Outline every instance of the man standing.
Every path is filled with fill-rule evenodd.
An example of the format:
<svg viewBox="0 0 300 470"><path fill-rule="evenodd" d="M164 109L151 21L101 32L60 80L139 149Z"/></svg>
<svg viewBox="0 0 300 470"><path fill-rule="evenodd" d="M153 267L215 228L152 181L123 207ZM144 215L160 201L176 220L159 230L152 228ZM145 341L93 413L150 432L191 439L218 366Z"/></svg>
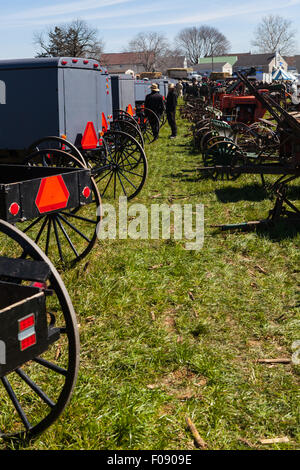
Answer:
<svg viewBox="0 0 300 470"><path fill-rule="evenodd" d="M176 85L176 92L178 97L182 97L183 95L183 85L181 80L179 80Z"/></svg>
<svg viewBox="0 0 300 470"><path fill-rule="evenodd" d="M167 118L169 125L171 129L171 134L170 138L172 139L176 137L177 135L176 114L177 100L177 96L175 92L175 84L171 83L168 88L169 88L166 103L166 110Z"/></svg>
<svg viewBox="0 0 300 470"><path fill-rule="evenodd" d="M154 139L157 140L159 134L160 122L161 115L163 114L164 108L163 96L159 92L159 87L155 82L151 86L151 93L146 96L145 101L145 114L148 119L150 123ZM147 108L155 113L155 115L152 113L147 113Z"/></svg>

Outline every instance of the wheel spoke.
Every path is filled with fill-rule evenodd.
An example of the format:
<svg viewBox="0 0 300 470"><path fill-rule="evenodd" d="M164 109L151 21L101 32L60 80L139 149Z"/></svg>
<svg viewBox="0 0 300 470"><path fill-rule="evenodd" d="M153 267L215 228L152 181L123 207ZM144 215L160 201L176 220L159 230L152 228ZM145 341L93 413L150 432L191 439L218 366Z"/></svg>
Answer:
<svg viewBox="0 0 300 470"><path fill-rule="evenodd" d="M15 371L22 379L49 407L53 408L55 405L55 403L38 387L36 383L29 378L22 369L16 369Z"/></svg>
<svg viewBox="0 0 300 470"><path fill-rule="evenodd" d="M124 178L125 178L127 182L133 186L135 190L136 189L137 191L137 187L124 175L120 169L119 170L119 171Z"/></svg>
<svg viewBox="0 0 300 470"><path fill-rule="evenodd" d="M68 217L76 218L76 219L84 221L89 223L96 224L97 224L97 221L91 219L85 218L87 217L78 216L77 214L69 213L68 213L61 211L60 214L62 214ZM93 202L96 202L94 199Z"/></svg>
<svg viewBox="0 0 300 470"><path fill-rule="evenodd" d="M58 217L61 219L71 228L83 238L89 243L91 243L91 240L87 237L78 229L71 223L60 214L58 214Z"/></svg>
<svg viewBox="0 0 300 470"><path fill-rule="evenodd" d="M61 260L64 261L64 257L62 252L61 245L58 233L56 221L56 217L53 217L53 223L55 236L58 248L59 254Z"/></svg>
<svg viewBox="0 0 300 470"><path fill-rule="evenodd" d="M37 358L34 358L34 361L43 366L61 375L66 376L68 371L67 370L60 367L53 363L39 357L35 357Z"/></svg>
<svg viewBox="0 0 300 470"><path fill-rule="evenodd" d="M79 255L71 240L62 224L62 223L59 218L57 218L57 222L62 232L69 244L69 245L74 253L76 257L79 257Z"/></svg>
<svg viewBox="0 0 300 470"><path fill-rule="evenodd" d="M46 216L39 231L37 236L35 240L35 243L38 244L38 242L42 234L42 232L43 232L47 222L47 218Z"/></svg>
<svg viewBox="0 0 300 470"><path fill-rule="evenodd" d="M33 221L30 225L26 227L23 231L25 233L33 227L41 220L42 220L43 217L39 217Z"/></svg>
<svg viewBox="0 0 300 470"><path fill-rule="evenodd" d="M137 176L141 178L143 177L143 175L135 173L123 167L122 166L122 171L124 171L131 174L135 176Z"/></svg>
<svg viewBox="0 0 300 470"><path fill-rule="evenodd" d="M1 378L1 380L5 388L7 393L13 404L27 431L29 431L32 427L24 411L13 390L11 385L8 380L6 376Z"/></svg>
<svg viewBox="0 0 300 470"><path fill-rule="evenodd" d="M124 193L127 198L127 194L122 182L119 175L119 171L117 174L117 175L119 179L121 185Z"/></svg>
<svg viewBox="0 0 300 470"><path fill-rule="evenodd" d="M47 235L46 239L45 254L48 255L49 246L51 231L51 225L52 221L50 217L48 221Z"/></svg>

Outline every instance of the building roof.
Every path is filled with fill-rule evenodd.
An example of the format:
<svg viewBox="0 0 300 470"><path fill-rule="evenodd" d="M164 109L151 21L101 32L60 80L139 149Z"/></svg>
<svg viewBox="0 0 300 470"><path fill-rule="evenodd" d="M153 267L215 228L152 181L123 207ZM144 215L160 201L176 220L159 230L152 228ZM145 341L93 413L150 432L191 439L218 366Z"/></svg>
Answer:
<svg viewBox="0 0 300 470"><path fill-rule="evenodd" d="M212 65L223 66L226 65L231 65L227 62L217 62L213 61L213 65L212 62L212 61L209 62L201 64L198 64L193 67L193 69L198 70L207 68L211 68Z"/></svg>
<svg viewBox="0 0 300 470"><path fill-rule="evenodd" d="M230 55L225 55L227 56L223 56L209 57L199 58L198 64L208 64L212 63L212 58L214 63L228 63L233 66L238 59L238 56Z"/></svg>
<svg viewBox="0 0 300 470"><path fill-rule="evenodd" d="M142 63L141 58L141 54L143 53L133 52L124 52L122 53L107 53L101 54L101 64L108 66L124 65L131 64L140 64Z"/></svg>
<svg viewBox="0 0 300 470"><path fill-rule="evenodd" d="M253 54L247 55L249 54L239 56L239 57L237 61L234 65L236 67L242 67L244 66L249 67L259 65L268 65L274 58L276 54L274 53L266 53L264 54Z"/></svg>
<svg viewBox="0 0 300 470"><path fill-rule="evenodd" d="M296 55L294 56L283 56L283 59L287 62L289 70L290 69L296 69L298 72L299 74L300 68L300 55Z"/></svg>

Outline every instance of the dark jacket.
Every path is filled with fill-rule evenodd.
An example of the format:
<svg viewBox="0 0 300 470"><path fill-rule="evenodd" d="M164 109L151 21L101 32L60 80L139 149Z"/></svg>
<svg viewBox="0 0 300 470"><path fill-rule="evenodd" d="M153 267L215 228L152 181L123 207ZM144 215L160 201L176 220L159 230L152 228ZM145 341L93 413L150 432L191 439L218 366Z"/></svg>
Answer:
<svg viewBox="0 0 300 470"><path fill-rule="evenodd" d="M162 95L158 92L152 92L146 96L145 101L145 108L147 108L153 111L159 116L163 113L164 107L163 99Z"/></svg>
<svg viewBox="0 0 300 470"><path fill-rule="evenodd" d="M174 90L171 89L168 93L166 103L166 112L172 112L176 111L177 101L177 95Z"/></svg>

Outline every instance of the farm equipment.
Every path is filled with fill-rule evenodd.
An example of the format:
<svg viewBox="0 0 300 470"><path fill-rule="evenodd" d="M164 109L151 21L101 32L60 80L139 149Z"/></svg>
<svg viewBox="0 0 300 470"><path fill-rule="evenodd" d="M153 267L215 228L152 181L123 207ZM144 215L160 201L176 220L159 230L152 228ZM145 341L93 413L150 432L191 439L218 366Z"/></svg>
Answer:
<svg viewBox="0 0 300 470"><path fill-rule="evenodd" d="M79 362L79 337L77 323L73 307L67 291L58 273L47 257L34 242L16 228L5 221L0 219L0 316L1 320L0 341L0 401L1 405L0 426L0 438L29 438L44 431L58 418L68 404L76 382Z"/></svg>
<svg viewBox="0 0 300 470"><path fill-rule="evenodd" d="M232 142L228 141L219 146L217 153L212 152L213 144L206 155L206 165L202 170L206 171L214 179L225 176L229 179L236 179L242 174L256 174L260 175L263 181L266 175L275 175L276 181L269 185L269 189L276 198L275 207L271 210L267 219L262 222L276 221L281 215L285 215L291 220L300 220L300 210L288 198L288 184L296 180L300 177L300 122L283 108L266 93L264 94L258 91L245 76L238 72L239 79L244 82L253 95L269 113L277 126L274 132L279 144L272 148L272 146L265 148L263 146L258 154L246 151ZM235 225L234 227L249 225L249 223ZM224 226L227 228L233 226Z"/></svg>
<svg viewBox="0 0 300 470"><path fill-rule="evenodd" d="M119 193L131 199L142 189L147 175L147 161L143 148L133 136L122 130L109 129L113 116L110 76L94 60L74 58L44 58L0 61L1 106L0 111L0 152L1 172L0 183L5 194L7 184L11 195L16 190L20 191L21 199L2 210L13 211L7 220L23 222L22 227L38 244L44 244L46 254L56 251L61 261L75 262L83 258L95 243L97 226L100 220L100 197L109 194L115 198ZM46 205L47 195L54 198L55 203ZM26 165L19 169L12 165ZM38 206L41 200L43 205L42 211Z"/></svg>

